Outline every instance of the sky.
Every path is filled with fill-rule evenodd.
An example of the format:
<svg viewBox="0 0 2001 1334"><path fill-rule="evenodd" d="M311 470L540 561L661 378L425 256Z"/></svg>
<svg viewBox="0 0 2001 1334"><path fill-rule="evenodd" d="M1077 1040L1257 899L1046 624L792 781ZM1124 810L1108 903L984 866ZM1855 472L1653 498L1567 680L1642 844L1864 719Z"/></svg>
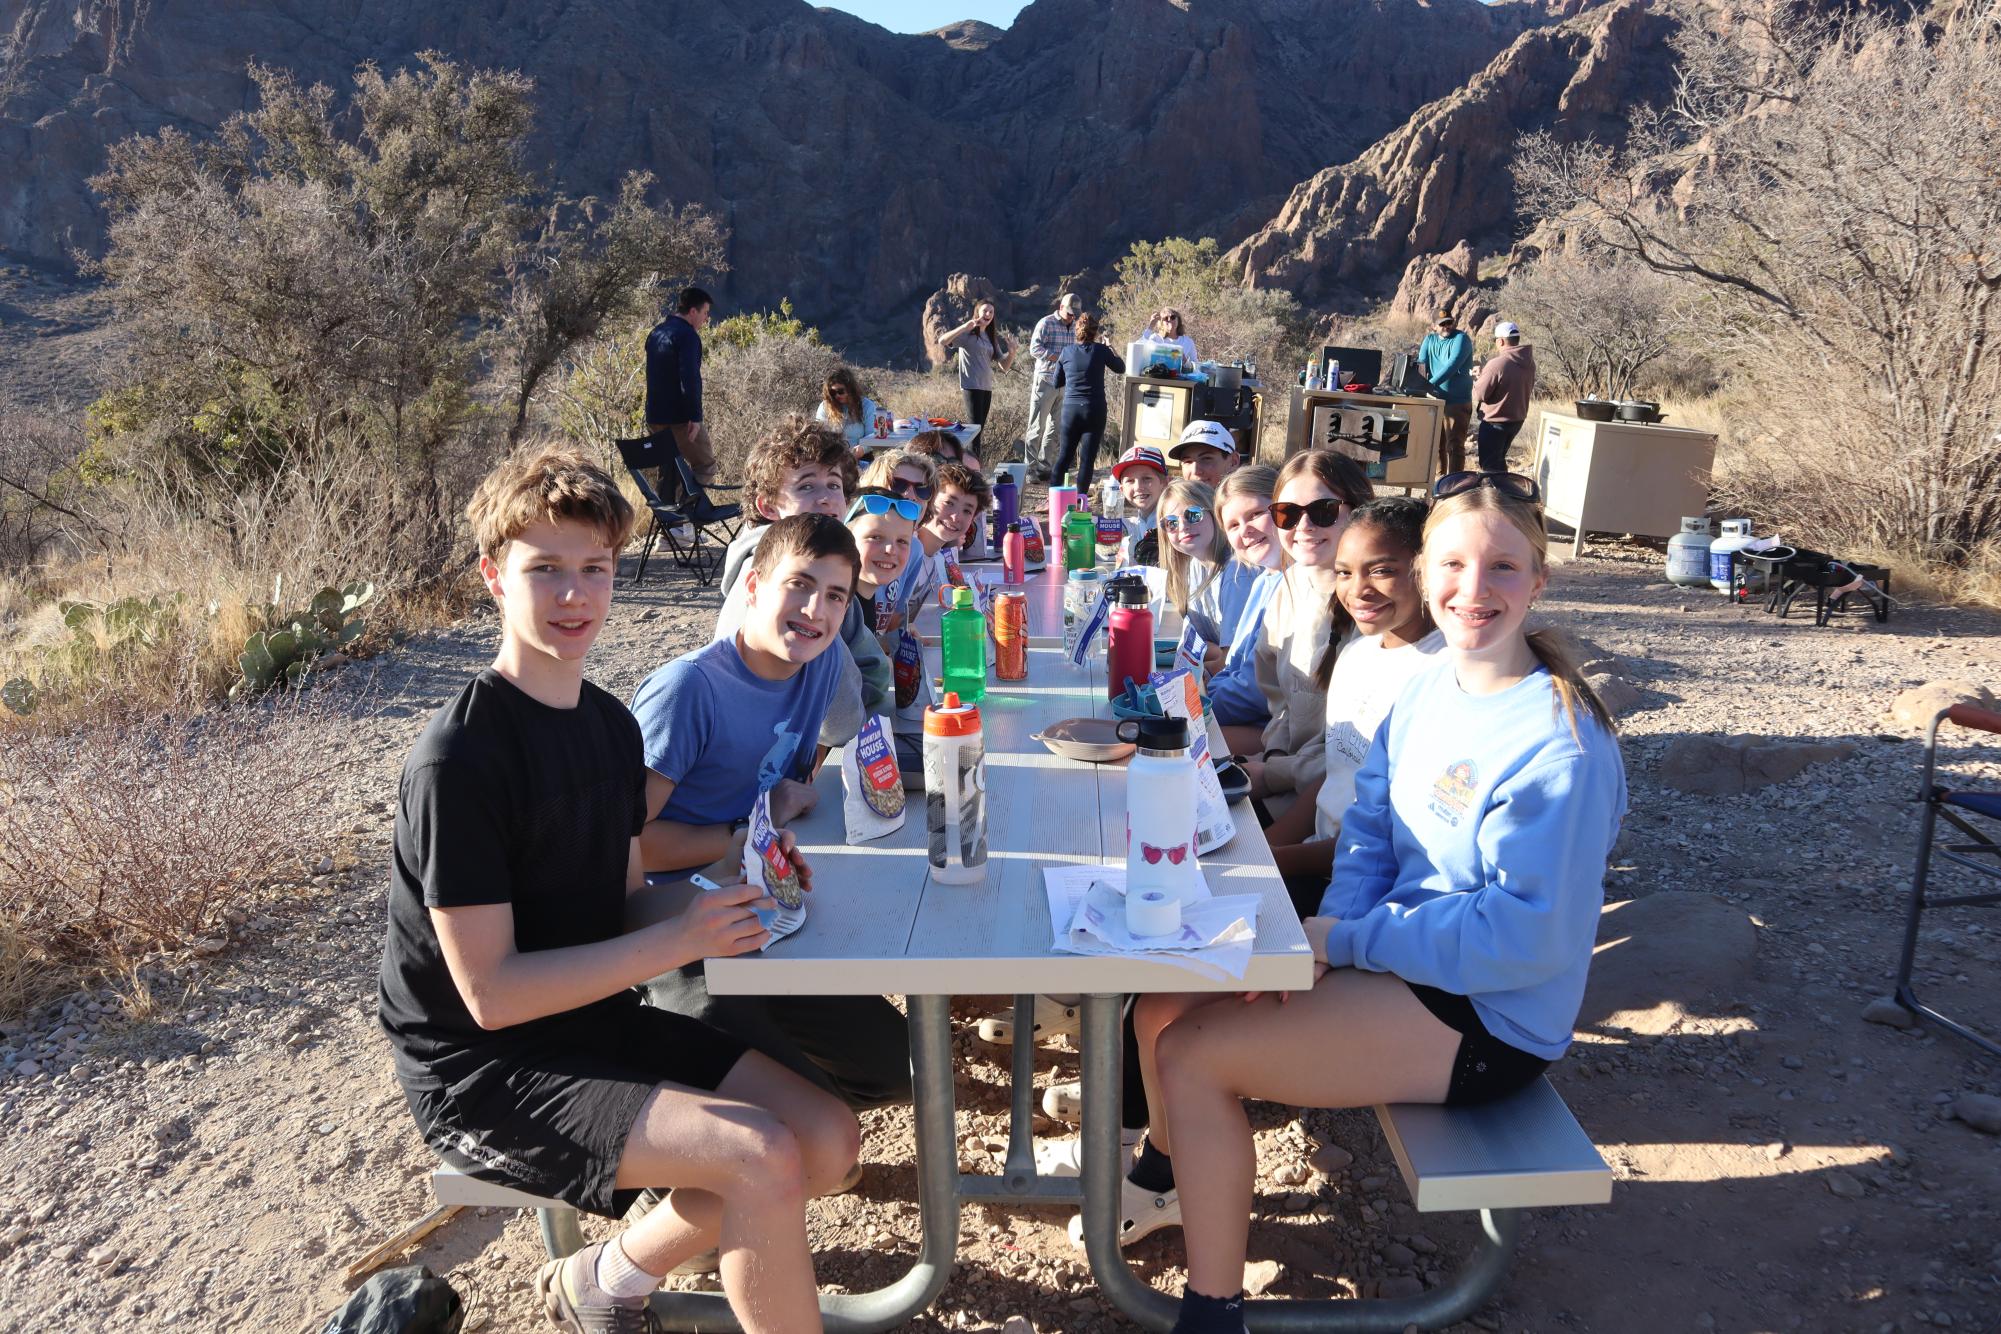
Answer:
<svg viewBox="0 0 2001 1334"><path fill-rule="evenodd" d="M1025 4L1025 0L837 0L812 0L817 4L850 12L890 30L909 33L926 32L960 20L975 19L1006 29Z"/></svg>

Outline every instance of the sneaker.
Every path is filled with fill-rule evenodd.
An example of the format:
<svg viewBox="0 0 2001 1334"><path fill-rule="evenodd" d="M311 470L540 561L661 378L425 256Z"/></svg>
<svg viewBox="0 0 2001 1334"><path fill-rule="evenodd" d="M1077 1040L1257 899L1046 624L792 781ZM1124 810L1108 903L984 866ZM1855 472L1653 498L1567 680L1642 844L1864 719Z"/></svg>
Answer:
<svg viewBox="0 0 2001 1334"><path fill-rule="evenodd" d="M1041 1102L1044 1113L1052 1119L1075 1124L1081 1120L1081 1083L1077 1081L1064 1081L1053 1084L1045 1090Z"/></svg>
<svg viewBox="0 0 2001 1334"><path fill-rule="evenodd" d="M1034 1013L1034 1040L1045 1041L1057 1035L1075 1035L1079 1032L1080 1010L1076 1005L1065 1005L1045 996L1036 996ZM1005 1012L980 1021L976 1031L982 1040L997 1045L1011 1045L1015 1039L1015 1022L1012 1008Z"/></svg>
<svg viewBox="0 0 2001 1334"><path fill-rule="evenodd" d="M1032 1144L1037 1172L1042 1176L1075 1178L1081 1175L1081 1136L1073 1136L1055 1140L1038 1139ZM1144 1135L1144 1130L1121 1128L1121 1145L1125 1158L1129 1160L1133 1149Z"/></svg>
<svg viewBox="0 0 2001 1334"><path fill-rule="evenodd" d="M549 1318L573 1334L660 1334L661 1328L645 1297L627 1299L613 1298L598 1287L595 1280L595 1261L607 1242L596 1242L565 1258L544 1264L534 1283Z"/></svg>
<svg viewBox="0 0 2001 1334"><path fill-rule="evenodd" d="M1121 1181L1121 1214L1119 1245L1123 1248L1164 1227L1180 1226L1182 1220L1177 1191L1172 1190L1159 1194L1144 1190L1128 1178ZM1073 1247L1082 1250L1084 1246L1082 1217L1080 1213L1069 1220L1068 1233Z"/></svg>

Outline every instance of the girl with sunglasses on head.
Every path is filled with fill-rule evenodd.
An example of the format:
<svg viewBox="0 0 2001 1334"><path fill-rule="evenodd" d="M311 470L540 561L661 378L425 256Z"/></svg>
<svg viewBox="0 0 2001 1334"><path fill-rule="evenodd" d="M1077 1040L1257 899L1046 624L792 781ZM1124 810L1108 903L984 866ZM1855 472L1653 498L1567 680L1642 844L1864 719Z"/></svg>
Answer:
<svg viewBox="0 0 2001 1334"><path fill-rule="evenodd" d="M1271 513L1289 564L1265 611L1255 660L1256 678L1270 715L1257 753L1244 763L1253 794L1273 817L1284 814L1300 789L1318 779L1324 768L1325 693L1316 672L1333 627L1334 566L1338 542L1354 508L1373 499L1373 487L1356 460L1325 450L1310 450L1291 456L1279 473Z"/></svg>
<svg viewBox="0 0 2001 1334"><path fill-rule="evenodd" d="M1302 917L1313 914L1327 887L1343 815L1355 794L1355 776L1378 727L1406 684L1433 662L1445 646L1418 587L1418 563L1428 506L1418 498L1388 497L1357 507L1340 539L1333 568L1332 628L1315 673L1326 700L1323 774L1319 780L1301 786L1295 804L1266 831L1275 862Z"/></svg>
<svg viewBox="0 0 2001 1334"><path fill-rule="evenodd" d="M1348 1109L1396 1101L1468 1106L1505 1097L1528 1085L1568 1048L1583 995L1603 899L1603 872L1626 805L1625 775L1611 720L1552 631L1528 629L1527 614L1546 584L1546 537L1540 508L1499 486L1475 483L1436 504L1423 529L1420 587L1447 646L1401 693L1364 757L1342 825L1331 887L1305 930L1316 960L1313 989L1286 997L1142 997L1135 1022L1153 1122L1129 1180L1127 1212L1181 1223L1189 1270L1176 1334L1238 1333L1256 1154L1243 1099Z"/></svg>
<svg viewBox="0 0 2001 1334"><path fill-rule="evenodd" d="M1271 717L1256 679L1255 660L1264 615L1271 595L1280 580L1284 557L1270 511L1278 470L1266 465L1241 467L1225 476L1217 490L1216 519L1233 553L1233 562L1247 577L1245 601L1229 629L1224 663L1210 676L1211 708L1233 753L1251 753L1262 749L1262 734Z"/></svg>
<svg viewBox="0 0 2001 1334"><path fill-rule="evenodd" d="M814 418L841 431L848 446L856 454L858 461L865 452L865 439L873 433L876 416L883 410L874 400L864 395L855 372L847 367L841 367L828 374L823 384L823 396L815 411Z"/></svg>

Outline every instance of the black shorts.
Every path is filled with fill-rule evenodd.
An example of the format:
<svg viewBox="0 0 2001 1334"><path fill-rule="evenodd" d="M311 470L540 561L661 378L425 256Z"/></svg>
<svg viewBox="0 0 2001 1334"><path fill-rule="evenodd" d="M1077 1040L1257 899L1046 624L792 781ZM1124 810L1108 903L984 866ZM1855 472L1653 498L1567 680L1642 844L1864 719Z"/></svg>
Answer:
<svg viewBox="0 0 2001 1334"><path fill-rule="evenodd" d="M1462 1035L1444 1103L1448 1106L1474 1105L1495 1100L1523 1089L1547 1069L1551 1062L1526 1052L1493 1036L1486 1028L1470 1000L1465 996L1405 981L1413 993L1437 1019Z"/></svg>
<svg viewBox="0 0 2001 1334"><path fill-rule="evenodd" d="M631 1129L645 1098L662 1082L713 1092L748 1049L741 1041L687 1016L636 1005L610 1022L580 1025L560 1042L545 1041L486 1062L442 1089L403 1089L427 1144L468 1175L563 1201L581 1210L615 1218L629 1210L639 1190L615 1188L616 1173Z"/></svg>

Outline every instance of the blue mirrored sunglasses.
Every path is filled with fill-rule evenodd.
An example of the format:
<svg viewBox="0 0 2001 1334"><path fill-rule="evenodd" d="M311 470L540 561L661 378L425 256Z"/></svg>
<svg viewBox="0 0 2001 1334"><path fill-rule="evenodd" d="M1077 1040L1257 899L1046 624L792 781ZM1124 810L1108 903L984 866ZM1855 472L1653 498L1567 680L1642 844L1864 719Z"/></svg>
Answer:
<svg viewBox="0 0 2001 1334"><path fill-rule="evenodd" d="M1207 512L1202 506L1190 506L1178 515L1169 514L1162 517L1160 521L1162 526L1170 531L1178 531L1184 524L1192 528L1203 522Z"/></svg>
<svg viewBox="0 0 2001 1334"><path fill-rule="evenodd" d="M866 493L855 500L847 513L847 521L852 521L863 512L876 517L892 512L909 522L916 523L922 518L923 507L920 502L906 498Z"/></svg>

